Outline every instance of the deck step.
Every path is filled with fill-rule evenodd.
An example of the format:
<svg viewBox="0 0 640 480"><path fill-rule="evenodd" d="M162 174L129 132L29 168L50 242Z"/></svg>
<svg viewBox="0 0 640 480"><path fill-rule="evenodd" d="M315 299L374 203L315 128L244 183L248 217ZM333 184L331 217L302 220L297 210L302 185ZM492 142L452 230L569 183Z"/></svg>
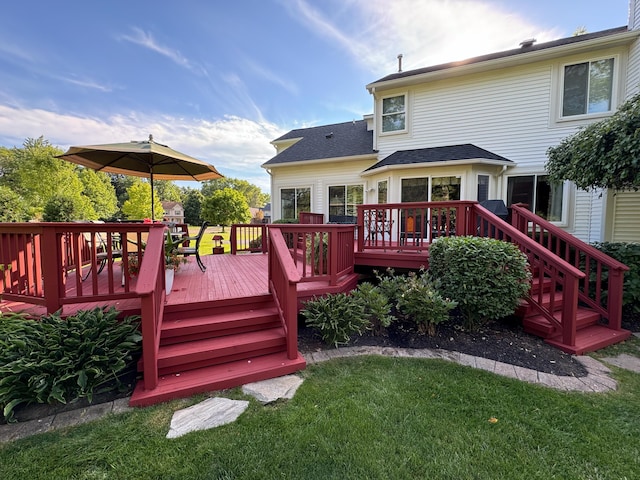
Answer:
<svg viewBox="0 0 640 480"><path fill-rule="evenodd" d="M262 329L274 328L280 325L277 308L272 306L256 309L250 308L244 311L236 311L217 313L210 310L202 311L184 318L178 313L172 313L163 323L161 329L161 345L166 345L216 336L222 336Z"/></svg>
<svg viewBox="0 0 640 480"><path fill-rule="evenodd" d="M625 340L631 336L631 332L623 329L615 330L603 325L591 325L591 326L581 329L576 332L576 340L574 345L568 345L563 343L562 336L556 336L552 338L547 338L545 342L568 353L578 355L597 350L620 342Z"/></svg>
<svg viewBox="0 0 640 480"><path fill-rule="evenodd" d="M144 382L138 382L130 400L130 406L146 406L173 399L186 397L199 393L236 387L248 383L277 377L293 373L305 368L306 364L304 357L299 353L295 359L289 359L285 351L266 355L230 362L224 364L205 367L176 374L161 376L155 389L149 390L144 390Z"/></svg>
<svg viewBox="0 0 640 480"><path fill-rule="evenodd" d="M282 327L270 329L224 336L168 345L160 347L158 354L158 368L161 375L165 374L182 372L211 365L244 359L286 350L285 332Z"/></svg>
<svg viewBox="0 0 640 480"><path fill-rule="evenodd" d="M526 316L522 321L525 333L533 334L546 339L557 335L557 327L547 320L542 314ZM588 308L579 307L577 311L576 320L577 320L576 329L578 330L586 328L599 322L601 318L600 314ZM560 312L555 312L554 317L560 322Z"/></svg>

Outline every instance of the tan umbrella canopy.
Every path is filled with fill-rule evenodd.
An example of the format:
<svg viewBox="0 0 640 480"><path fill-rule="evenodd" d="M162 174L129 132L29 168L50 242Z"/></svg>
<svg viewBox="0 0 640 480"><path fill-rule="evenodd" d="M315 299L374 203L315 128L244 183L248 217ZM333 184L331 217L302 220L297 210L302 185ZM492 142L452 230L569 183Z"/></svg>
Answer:
<svg viewBox="0 0 640 480"><path fill-rule="evenodd" d="M214 179L223 177L215 167L207 163L172 149L167 146L154 142L151 134L148 141L134 141L123 143L69 147L68 151L57 157L95 170L111 173L145 177L150 179L152 194L152 217L154 217L154 198L153 185L154 179L167 180L194 180L201 181Z"/></svg>

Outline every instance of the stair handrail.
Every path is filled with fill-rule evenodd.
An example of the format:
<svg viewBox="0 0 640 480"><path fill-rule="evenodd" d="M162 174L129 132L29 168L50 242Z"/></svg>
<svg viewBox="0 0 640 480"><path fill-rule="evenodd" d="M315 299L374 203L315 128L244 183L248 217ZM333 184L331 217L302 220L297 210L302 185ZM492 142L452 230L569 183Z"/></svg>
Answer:
<svg viewBox="0 0 640 480"><path fill-rule="evenodd" d="M485 236L515 243L527 257L531 266L538 269L540 274L550 279L551 283L551 305L548 309L544 305L541 287L535 296L530 292L525 299L551 323L560 329L563 344L575 346L577 325L578 285L579 280L585 277L585 273L551 252L516 228L477 203L470 207L470 213L467 217L469 223L466 227L467 232L475 231L477 236ZM554 293L558 284L562 289L562 307L560 311L560 322L554 317Z"/></svg>
<svg viewBox="0 0 640 480"><path fill-rule="evenodd" d="M511 208L512 225L537 243L543 246L581 271L585 274L578 287L579 300L600 313L608 322L608 327L615 330L621 329L623 294L624 272L630 270L627 266L607 255L594 247L566 232L557 226L533 213L523 204L513 204ZM606 308L603 304L602 289L604 283L603 279L604 269L608 272L606 279L607 295ZM593 292L595 298L590 297L590 284L592 277L596 277Z"/></svg>
<svg viewBox="0 0 640 480"><path fill-rule="evenodd" d="M269 244L268 275L269 290L273 297L286 335L287 357L292 360L298 358L297 337L297 312L297 285L300 281L301 277L292 258L283 235L279 228L268 228Z"/></svg>
<svg viewBox="0 0 640 480"><path fill-rule="evenodd" d="M151 227L145 248L145 253L140 264L138 279L135 290L141 301L141 318L143 369L143 381L145 390L155 389L158 384L158 354L160 342L160 336L164 313L165 287L165 260L164 253L165 229Z"/></svg>

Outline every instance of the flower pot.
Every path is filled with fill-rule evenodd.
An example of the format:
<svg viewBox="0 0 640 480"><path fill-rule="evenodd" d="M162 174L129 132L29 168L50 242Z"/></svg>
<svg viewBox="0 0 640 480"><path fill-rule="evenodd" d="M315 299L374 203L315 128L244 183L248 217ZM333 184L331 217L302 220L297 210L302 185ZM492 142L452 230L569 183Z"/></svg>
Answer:
<svg viewBox="0 0 640 480"><path fill-rule="evenodd" d="M165 287L166 295L169 295L172 289L174 279L175 271L175 270L171 268L169 269L165 269Z"/></svg>

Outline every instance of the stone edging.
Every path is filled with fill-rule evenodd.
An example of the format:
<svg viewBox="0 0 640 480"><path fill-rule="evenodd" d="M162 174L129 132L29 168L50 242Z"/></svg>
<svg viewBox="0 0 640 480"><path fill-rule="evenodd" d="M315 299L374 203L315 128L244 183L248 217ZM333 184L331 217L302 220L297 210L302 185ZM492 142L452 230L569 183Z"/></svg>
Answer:
<svg viewBox="0 0 640 480"><path fill-rule="evenodd" d="M481 357L472 356L464 353L439 349L420 349L367 346L346 347L303 354L309 365L337 358L341 358L362 355L379 355L393 357L439 359L450 361L529 383L541 385L559 390L599 393L617 390L617 382L609 376L611 370L599 361L589 356L578 356L574 357L587 369L587 375L583 377L565 376L550 374Z"/></svg>

